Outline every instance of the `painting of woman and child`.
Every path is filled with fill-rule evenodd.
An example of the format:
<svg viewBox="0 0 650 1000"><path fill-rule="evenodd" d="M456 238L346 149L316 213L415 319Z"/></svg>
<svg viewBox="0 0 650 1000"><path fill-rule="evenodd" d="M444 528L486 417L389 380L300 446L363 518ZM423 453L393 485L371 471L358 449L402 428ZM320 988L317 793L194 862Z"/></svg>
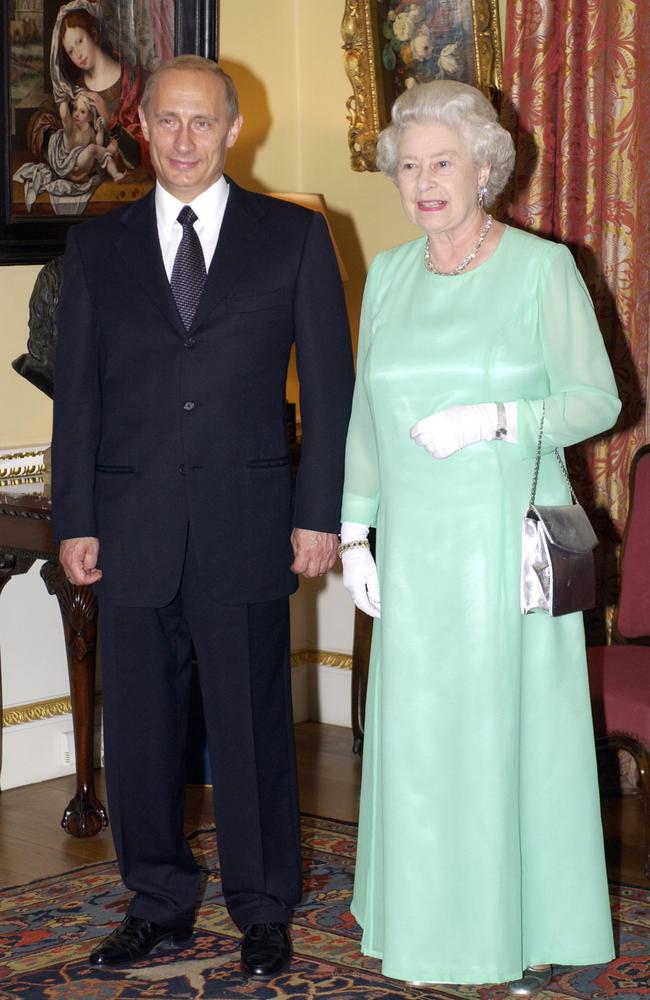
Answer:
<svg viewBox="0 0 650 1000"><path fill-rule="evenodd" d="M141 195L152 183L151 168L137 113L145 79L157 66L174 54L174 4L164 0L30 0L11 0L10 53L11 159L14 216L74 216L105 211L116 204Z"/></svg>

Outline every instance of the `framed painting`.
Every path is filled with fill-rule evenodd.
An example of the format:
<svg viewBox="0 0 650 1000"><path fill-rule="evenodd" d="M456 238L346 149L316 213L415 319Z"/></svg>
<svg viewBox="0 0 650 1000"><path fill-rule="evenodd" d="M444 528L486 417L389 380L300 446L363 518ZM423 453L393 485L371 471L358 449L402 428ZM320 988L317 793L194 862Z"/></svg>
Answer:
<svg viewBox="0 0 650 1000"><path fill-rule="evenodd" d="M494 101L502 85L502 62L497 0L346 0L342 29L345 66L354 92L347 102L349 129L348 135L352 168L357 171L376 170L375 151L378 134L390 119L390 110L395 99L403 90L417 83L438 79L454 79L479 87Z"/></svg>
<svg viewBox="0 0 650 1000"><path fill-rule="evenodd" d="M2 151L0 162L0 263L43 263L63 251L68 226L85 217L100 214L145 194L154 182L137 110L146 77L162 62L176 54L191 53L217 58L218 0L4 0L0 7L0 72Z"/></svg>

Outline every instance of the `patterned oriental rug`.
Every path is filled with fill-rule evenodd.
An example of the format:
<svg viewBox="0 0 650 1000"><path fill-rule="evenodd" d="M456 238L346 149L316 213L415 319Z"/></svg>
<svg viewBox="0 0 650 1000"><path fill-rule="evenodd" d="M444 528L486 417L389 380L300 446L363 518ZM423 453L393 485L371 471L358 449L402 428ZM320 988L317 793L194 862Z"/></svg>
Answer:
<svg viewBox="0 0 650 1000"><path fill-rule="evenodd" d="M359 949L360 932L349 912L356 841L356 826L303 816L304 901L296 913L293 928L295 958L290 972L267 984L244 981L239 971L238 932L227 916L221 895L214 831L200 830L191 836L194 853L209 876L192 943L183 950L159 949L148 962L126 970L98 971L85 964L89 949L121 919L129 897L121 885L115 863L102 863L0 892L0 997L30 1000L233 1000L246 997L261 1000L320 1000L389 1000L447 998L495 1000L506 995L502 986L475 987L451 986L415 987L381 977L378 961L361 956ZM650 997L650 890L619 884L610 886L618 956L610 965L560 970L550 989L538 995L543 1000L625 998L632 1000Z"/></svg>

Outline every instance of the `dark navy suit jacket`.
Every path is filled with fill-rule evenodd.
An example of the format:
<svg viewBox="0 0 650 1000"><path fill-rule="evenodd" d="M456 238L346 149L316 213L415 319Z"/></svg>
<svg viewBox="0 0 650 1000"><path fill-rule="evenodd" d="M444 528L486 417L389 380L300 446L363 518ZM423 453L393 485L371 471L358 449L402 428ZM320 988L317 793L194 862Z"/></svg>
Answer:
<svg viewBox="0 0 650 1000"><path fill-rule="evenodd" d="M338 531L345 439L353 381L350 339L338 267L323 217L298 206L245 191L229 180L230 192L218 243L192 327L186 332L176 309L160 253L153 192L125 208L70 229L58 315L59 338L56 363L53 450L53 509L55 538L98 536L103 593L113 602L133 606L164 606L174 597L180 580L189 524L213 598L222 603L249 603L274 599L296 589L289 535L293 526L329 532ZM290 349L295 340L301 391L302 437L300 467L294 493L286 433L285 382Z"/></svg>

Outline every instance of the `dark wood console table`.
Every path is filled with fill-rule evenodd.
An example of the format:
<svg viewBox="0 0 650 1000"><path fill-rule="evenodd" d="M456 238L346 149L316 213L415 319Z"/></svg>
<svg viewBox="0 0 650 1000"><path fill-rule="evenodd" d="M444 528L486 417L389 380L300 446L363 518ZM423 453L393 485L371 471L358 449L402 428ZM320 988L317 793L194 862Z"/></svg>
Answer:
<svg viewBox="0 0 650 1000"><path fill-rule="evenodd" d="M66 832L75 837L91 837L107 826L108 818L104 807L95 795L93 762L95 694L95 660L97 617L97 601L92 587L77 587L68 582L57 560L58 547L52 540L49 486L41 482L12 486L0 485L0 593L12 576L27 572L37 558L46 560L40 572L49 593L57 597L63 621L69 673L76 759L77 790L63 814L62 825Z"/></svg>
<svg viewBox="0 0 650 1000"><path fill-rule="evenodd" d="M373 619L359 609L355 608L354 629L352 661L351 697L353 744L353 752L362 757L365 731L365 706L368 682L369 663L373 624Z"/></svg>
<svg viewBox="0 0 650 1000"><path fill-rule="evenodd" d="M356 608L355 610L352 661L351 696L353 743L353 752L362 757L365 731L365 707L367 691L373 626L373 618ZM369 539L371 554L375 557L376 540L375 529L371 528L369 534Z"/></svg>

